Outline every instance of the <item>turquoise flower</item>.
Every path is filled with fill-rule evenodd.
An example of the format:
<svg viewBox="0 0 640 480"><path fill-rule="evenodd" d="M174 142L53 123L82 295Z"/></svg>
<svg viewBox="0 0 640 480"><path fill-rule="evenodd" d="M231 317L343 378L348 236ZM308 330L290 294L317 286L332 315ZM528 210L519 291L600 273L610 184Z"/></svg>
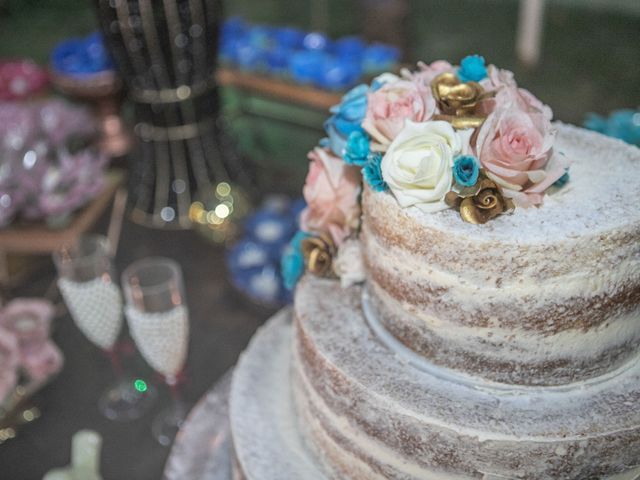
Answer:
<svg viewBox="0 0 640 480"><path fill-rule="evenodd" d="M364 179L374 191L380 192L388 190L389 187L383 178L381 169L382 153L374 153L369 156L369 160L362 170L363 177Z"/></svg>
<svg viewBox="0 0 640 480"><path fill-rule="evenodd" d="M556 182L554 182L553 186L560 188L564 187L568 182L570 178L569 171L567 168L565 172Z"/></svg>
<svg viewBox="0 0 640 480"><path fill-rule="evenodd" d="M299 230L286 247L281 259L281 271L285 288L289 290L293 290L302 274L304 273L304 257L302 251L302 241L311 235Z"/></svg>
<svg viewBox="0 0 640 480"><path fill-rule="evenodd" d="M470 187L476 184L479 176L480 166L478 160L473 155L459 155L454 159L453 174L454 179L457 184L463 187Z"/></svg>
<svg viewBox="0 0 640 480"><path fill-rule="evenodd" d="M475 81L477 82L487 77L487 70L485 64L485 60L482 56L476 55L471 55L462 59L460 63L460 67L457 72L459 79L463 82Z"/></svg>
<svg viewBox="0 0 640 480"><path fill-rule="evenodd" d="M342 157L347 141L348 136L353 132L357 130L362 130L360 126L365 116L367 108L367 94L370 88L366 85L362 84L353 88L343 96L340 104L333 106L330 110L333 115L325 121L324 128L329 138L323 143L330 148L337 156Z"/></svg>
<svg viewBox="0 0 640 480"><path fill-rule="evenodd" d="M361 130L355 130L349 134L343 158L345 162L350 165L355 165L363 167L367 164L370 150L370 143L369 138L365 132Z"/></svg>
<svg viewBox="0 0 640 480"><path fill-rule="evenodd" d="M608 118L603 117L595 114L589 114L583 125L587 128L624 141L630 144L635 145L640 147L640 111L629 109L620 109L612 112Z"/></svg>

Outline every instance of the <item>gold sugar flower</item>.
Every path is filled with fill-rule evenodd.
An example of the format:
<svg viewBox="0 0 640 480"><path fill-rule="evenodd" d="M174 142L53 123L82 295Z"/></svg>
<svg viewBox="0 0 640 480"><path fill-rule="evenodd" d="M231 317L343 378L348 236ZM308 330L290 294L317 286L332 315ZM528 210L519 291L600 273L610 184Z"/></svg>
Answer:
<svg viewBox="0 0 640 480"><path fill-rule="evenodd" d="M514 205L511 199L504 197L498 185L493 181L486 177L485 171L481 171L479 180L474 186L463 188L458 191L451 191L446 195L445 202L451 207L458 209L461 217L464 221L474 224L482 224L499 215L505 213L511 213L514 209Z"/></svg>
<svg viewBox="0 0 640 480"><path fill-rule="evenodd" d="M432 92L441 113L440 115L435 115L434 119L446 120L453 124L456 129L480 127L486 117L477 114L477 108L481 101L493 96L493 92L485 92L482 86L478 83L473 81L465 82L461 82L455 74L450 72L446 72L439 75L432 81L431 86Z"/></svg>
<svg viewBox="0 0 640 480"><path fill-rule="evenodd" d="M336 253L336 248L330 236L323 234L318 237L308 237L303 240L301 245L302 251L308 271L318 276L325 277L334 277L332 265L333 259Z"/></svg>

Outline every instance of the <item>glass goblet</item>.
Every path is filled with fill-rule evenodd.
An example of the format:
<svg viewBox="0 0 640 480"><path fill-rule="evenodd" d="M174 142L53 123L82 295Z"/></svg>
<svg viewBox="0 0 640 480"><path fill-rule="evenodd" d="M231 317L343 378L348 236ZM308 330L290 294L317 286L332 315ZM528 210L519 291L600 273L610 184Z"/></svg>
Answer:
<svg viewBox="0 0 640 480"><path fill-rule="evenodd" d="M169 445L183 422L186 414L186 410L179 391L180 378L185 364L189 334L189 324L188 311L185 299L183 278L180 266L173 260L161 257L151 257L134 262L122 273L122 283L126 301L125 312L131 334L140 352L150 366L163 376L164 380L171 390L173 402L169 408L159 414L152 423L152 432L157 441L163 445Z"/></svg>
<svg viewBox="0 0 640 480"><path fill-rule="evenodd" d="M137 419L151 406L156 395L155 390L143 380L124 373L115 345L123 325L121 292L114 280L114 268L112 256L107 238L101 235L81 235L74 244L64 246L58 251L53 253L53 257L58 273L58 286L73 320L84 335L94 344L108 355L117 381L100 396L98 407L104 416L113 420L125 421Z"/></svg>

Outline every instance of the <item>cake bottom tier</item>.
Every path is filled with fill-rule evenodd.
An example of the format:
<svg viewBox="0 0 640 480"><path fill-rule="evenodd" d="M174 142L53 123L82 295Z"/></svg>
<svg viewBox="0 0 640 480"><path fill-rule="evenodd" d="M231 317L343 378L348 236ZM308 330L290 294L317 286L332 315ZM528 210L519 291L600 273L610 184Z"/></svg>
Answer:
<svg viewBox="0 0 640 480"><path fill-rule="evenodd" d="M292 389L299 427L305 441L332 478L351 479L492 479L637 479L640 474L640 362L634 361L608 376L561 387L532 387L496 385L467 377L459 377L437 367L419 368L375 334L363 312L361 287L342 289L338 282L306 276L296 292L292 370Z"/></svg>
<svg viewBox="0 0 640 480"><path fill-rule="evenodd" d="M293 407L291 391L291 358L292 334L291 309L285 309L276 315L256 333L235 367L229 402L230 424L234 456L234 480L323 480L328 478L303 444Z"/></svg>
<svg viewBox="0 0 640 480"><path fill-rule="evenodd" d="M637 407L640 396L640 368L631 367L614 379L567 391L530 389L528 396L520 389L510 393L474 388L415 369L375 337L361 312L361 288L342 290L335 282L306 278L298 289L295 325L289 309L277 314L254 337L235 369L230 398L230 421L235 465L234 480L420 479L438 480L480 478L486 480L523 479L582 479L635 480L640 478L640 414Z"/></svg>

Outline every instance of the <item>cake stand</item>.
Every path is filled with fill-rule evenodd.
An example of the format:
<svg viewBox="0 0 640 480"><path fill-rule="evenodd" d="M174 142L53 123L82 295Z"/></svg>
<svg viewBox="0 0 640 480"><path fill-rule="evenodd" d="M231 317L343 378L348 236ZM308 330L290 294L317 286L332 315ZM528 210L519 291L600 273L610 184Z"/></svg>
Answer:
<svg viewBox="0 0 640 480"><path fill-rule="evenodd" d="M232 476L232 454L228 411L232 372L230 369L205 395L195 406L178 433L166 464L163 479L170 480L190 479L195 480L230 480Z"/></svg>
<svg viewBox="0 0 640 480"><path fill-rule="evenodd" d="M243 470L243 478L274 480L285 478L312 480L326 480L327 476L303 443L293 411L290 377L291 360L292 316L290 308L285 308L275 315L256 333L233 371L233 382L229 371L194 408L179 432L165 468L164 480L231 480L236 457ZM231 429L233 429L233 445L232 449Z"/></svg>

